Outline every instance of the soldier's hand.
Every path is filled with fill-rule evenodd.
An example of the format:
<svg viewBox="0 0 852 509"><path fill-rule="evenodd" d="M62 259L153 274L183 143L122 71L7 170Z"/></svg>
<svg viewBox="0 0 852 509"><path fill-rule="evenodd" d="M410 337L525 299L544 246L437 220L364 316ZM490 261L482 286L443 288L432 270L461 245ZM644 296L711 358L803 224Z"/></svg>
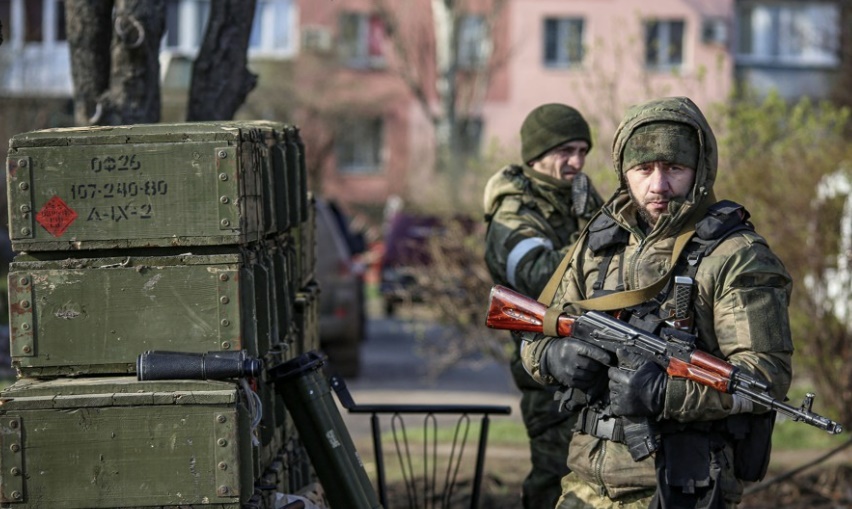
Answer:
<svg viewBox="0 0 852 509"><path fill-rule="evenodd" d="M619 367L610 368L608 372L611 409L613 414L621 416L656 416L663 412L668 375L658 365L624 349L617 349Z"/></svg>
<svg viewBox="0 0 852 509"><path fill-rule="evenodd" d="M610 362L610 354L598 347L570 337L557 339L550 343L544 353L543 364L548 375L552 376L562 385L584 391L588 391L594 384L599 375Z"/></svg>

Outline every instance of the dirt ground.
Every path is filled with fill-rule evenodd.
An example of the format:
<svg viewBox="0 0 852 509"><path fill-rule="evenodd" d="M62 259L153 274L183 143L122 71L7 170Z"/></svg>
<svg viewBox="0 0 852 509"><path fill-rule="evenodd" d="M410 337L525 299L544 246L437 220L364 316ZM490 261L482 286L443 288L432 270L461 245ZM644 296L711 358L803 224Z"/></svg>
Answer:
<svg viewBox="0 0 852 509"><path fill-rule="evenodd" d="M739 509L852 509L852 464L832 464L821 467L816 467L791 478L778 482L772 482L772 478L784 472L770 472L764 482L755 486L760 488L745 496ZM500 472L487 471L482 483L479 507L483 509L518 509L520 505L520 487L527 465L523 462L514 462L515 468L506 468L507 462L500 462ZM456 494L449 505L445 506L438 502L425 503L421 489L416 501L410 501L404 482L400 481L388 483L388 503L386 509L411 509L427 507L447 507L451 509L469 509L471 499L471 477L465 477L456 484Z"/></svg>
<svg viewBox="0 0 852 509"><path fill-rule="evenodd" d="M762 485L758 485L761 489L747 495L740 507L744 509L773 509L788 508L799 509L822 508L829 509L852 508L852 465L845 464L816 467L812 470L774 484L769 478Z"/></svg>
<svg viewBox="0 0 852 509"><path fill-rule="evenodd" d="M745 497L739 509L845 509L852 508L852 468L847 466L842 468L832 467L822 472L802 476L776 484L772 488L757 492ZM513 481L508 483L502 479L488 476L483 483L479 507L486 509L518 509L520 505L520 482ZM399 482L388 485L388 504L386 509L412 509L416 507L428 507L421 501L418 506L409 503L404 484ZM469 479L459 483L459 495L453 498L450 509L466 509L470 507ZM434 507L444 507L437 503Z"/></svg>

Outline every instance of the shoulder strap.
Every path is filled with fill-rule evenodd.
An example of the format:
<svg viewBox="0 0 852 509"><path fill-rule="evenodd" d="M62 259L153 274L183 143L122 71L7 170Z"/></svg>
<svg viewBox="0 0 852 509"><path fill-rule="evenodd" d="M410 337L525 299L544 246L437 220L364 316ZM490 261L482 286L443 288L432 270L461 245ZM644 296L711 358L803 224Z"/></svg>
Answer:
<svg viewBox="0 0 852 509"><path fill-rule="evenodd" d="M682 231L676 239L671 258L670 269L655 282L642 288L609 294L572 303L582 309L589 310L607 311L635 306L655 297L667 283L673 273L674 267L683 250L695 232L693 226Z"/></svg>
<svg viewBox="0 0 852 509"><path fill-rule="evenodd" d="M636 306L656 296L666 285L674 272L676 264L684 248L695 233L695 222L689 221L683 228L676 238L668 271L656 281L648 286L632 290L605 295L572 303L582 309L591 310L607 311ZM556 270L540 295L538 301L550 307L558 286L567 270L576 248L588 231L588 225L583 231L578 242L574 244ZM545 314L543 326L544 334L552 336L556 336L556 321L562 309L558 309ZM708 204L697 210L696 217L703 218L710 205Z"/></svg>
<svg viewBox="0 0 852 509"><path fill-rule="evenodd" d="M588 225L586 225L586 229L582 231L577 240L569 249L564 257L551 276L546 285L540 294L537 300L541 303L550 306L559 284L569 265L577 246L583 241Z"/></svg>
<svg viewBox="0 0 852 509"><path fill-rule="evenodd" d="M675 264L684 248L695 232L694 226L690 226L680 233L676 239L671 258L670 269L655 282L647 286L637 289L609 294L571 303L579 308L587 310L608 311L636 306L654 297L665 287L672 275ZM557 336L557 320L562 311L559 307L550 307L553 296L546 302L542 301L544 291L538 300L545 303L549 308L545 314L543 322L543 333L548 336ZM563 272L556 271L559 275L553 289L555 295L556 286L561 279ZM545 289L547 291L554 278L552 277Z"/></svg>

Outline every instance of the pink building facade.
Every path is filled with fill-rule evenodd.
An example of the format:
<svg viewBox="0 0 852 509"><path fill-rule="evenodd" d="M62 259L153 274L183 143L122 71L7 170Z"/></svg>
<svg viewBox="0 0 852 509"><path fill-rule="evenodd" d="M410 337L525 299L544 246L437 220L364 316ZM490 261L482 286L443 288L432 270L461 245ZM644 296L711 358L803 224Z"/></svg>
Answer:
<svg viewBox="0 0 852 509"><path fill-rule="evenodd" d="M615 128L628 105L655 97L686 94L703 108L726 101L733 90L734 68L731 36L734 30L733 0L507 0L492 33L482 32L492 67L481 101L463 112L478 124L475 142L483 156L516 162L519 149L518 129L527 112L544 102L563 102L579 108L592 124L600 154L606 154ZM385 34L378 14L378 0L336 0L332 2L300 1L299 21L304 49L305 35L320 31L333 41L339 57L346 30L362 30L364 40L360 50L365 60L354 66L340 60L341 67L322 79L338 81L339 85L325 89L329 95L348 97L352 105L352 125L358 135L347 144L360 147L360 156L338 146L321 161L322 192L350 206L382 204L392 194L412 199L430 181L434 136L428 117L400 76L392 39L400 34ZM419 0L396 0L385 3L403 9L410 33L432 27L430 3ZM434 78L435 62L425 58L421 69L430 102L439 108L428 81ZM490 2L475 2L470 7L472 14L487 14ZM425 55L434 51L434 38L421 39ZM347 28L346 22L356 13L361 19ZM488 153L490 147L498 147L498 154Z"/></svg>
<svg viewBox="0 0 852 509"><path fill-rule="evenodd" d="M533 108L545 102L563 102L579 108L593 126L598 147L608 149L615 128L629 105L655 97L677 95L688 95L703 109L728 99L733 87L733 57L730 49L730 35L733 31L733 6L731 0L659 0L652 2L629 0L515 0L511 5L509 37L510 57L507 61L509 81L506 100L490 102L484 110L485 137L500 140L501 145L519 147L518 129L525 115ZM560 49L565 44L570 50Z"/></svg>
<svg viewBox="0 0 852 509"><path fill-rule="evenodd" d="M519 152L518 128L528 111L544 102L564 102L578 107L591 123L596 137L594 157L605 154L614 129L628 104L663 95L688 95L703 108L726 100L732 91L735 73L735 0L455 0L460 26L458 47L459 65L471 99L458 110L464 124L467 148L486 160L515 161ZM306 142L315 190L352 207L380 208L391 195L415 199L433 179L435 133L429 115L442 107L434 83L438 73L432 6L432 0L259 0L249 50L250 66L259 76L259 85L237 116L287 121L300 125ZM0 50L0 97L55 96L70 97L70 68L60 0L0 0L0 19L4 20L5 41ZM165 120L181 120L183 104L172 97L184 98L191 66L201 40L211 0L167 0L167 29L161 49ZM758 28L776 20L802 18L800 11L785 14L778 9L792 9L783 0L736 0L753 21L754 43L739 50L761 65L777 45L761 40ZM471 76L485 68L490 70L480 89L471 88ZM740 72L764 79L777 65ZM389 27L380 8L386 7L396 22ZM401 40L409 43L409 52L401 56L397 44ZM498 12L492 30L486 20ZM424 91L419 101L412 82ZM398 70L407 68L413 75L403 76ZM766 37L784 30L766 30Z"/></svg>

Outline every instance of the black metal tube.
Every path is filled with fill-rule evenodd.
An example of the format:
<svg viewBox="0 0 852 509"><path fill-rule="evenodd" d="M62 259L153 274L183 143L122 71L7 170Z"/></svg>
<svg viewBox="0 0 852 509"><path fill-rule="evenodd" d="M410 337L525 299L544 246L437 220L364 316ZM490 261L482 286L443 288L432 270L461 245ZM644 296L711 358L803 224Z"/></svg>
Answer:
<svg viewBox="0 0 852 509"><path fill-rule="evenodd" d="M353 407L347 408L350 413L368 413L373 414L377 413L420 414L492 414L510 415L511 411L511 407L507 406L492 405L460 405L404 404L400 405L392 404L358 404Z"/></svg>
<svg viewBox="0 0 852 509"><path fill-rule="evenodd" d="M371 425L374 448L374 454L376 463L378 492L379 492L380 502L383 507L387 508L387 491L386 478L381 439L380 421L377 415L373 414L371 417Z"/></svg>
<svg viewBox="0 0 852 509"><path fill-rule="evenodd" d="M281 394L297 429L299 437L308 452L320 482L324 487L332 509L375 509L381 506L331 394L331 388L319 368L325 363L322 355L312 351L279 365L272 367L269 372L276 391Z"/></svg>
<svg viewBox="0 0 852 509"><path fill-rule="evenodd" d="M137 357L137 379L141 381L152 380L186 379L205 380L221 380L237 378L248 376L258 376L262 369L262 361L248 356L247 351L218 351L203 353L160 351L146 351Z"/></svg>
<svg viewBox="0 0 852 509"><path fill-rule="evenodd" d="M488 414L483 414L481 422L480 437L478 447L476 465L475 469L471 500L471 509L477 509L479 505L482 477L483 477L485 456L489 430L490 420Z"/></svg>

